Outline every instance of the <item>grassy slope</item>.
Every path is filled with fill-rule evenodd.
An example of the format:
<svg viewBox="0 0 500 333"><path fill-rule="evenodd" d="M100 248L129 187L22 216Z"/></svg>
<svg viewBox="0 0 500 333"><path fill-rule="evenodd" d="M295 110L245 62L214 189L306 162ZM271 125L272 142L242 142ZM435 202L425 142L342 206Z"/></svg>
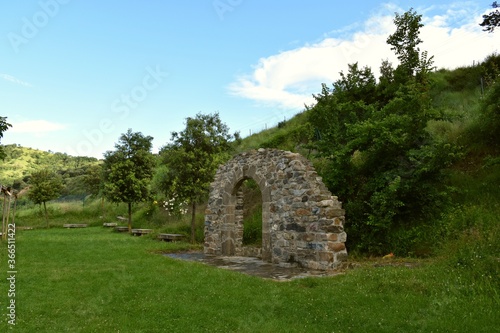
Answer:
<svg viewBox="0 0 500 333"><path fill-rule="evenodd" d="M343 275L329 278L310 278L288 282L274 282L196 263L179 261L159 255L157 251L178 248L180 244L169 244L112 232L98 227L83 229L60 229L25 231L17 233L16 332L212 332L452 332L493 332L500 323L497 314L499 295L491 292L486 280L476 279L473 285L467 273L444 267L442 263L423 262L415 267L380 265L367 262ZM0 279L0 304L6 304L6 246L2 243ZM0 331L6 332L5 305L0 309Z"/></svg>

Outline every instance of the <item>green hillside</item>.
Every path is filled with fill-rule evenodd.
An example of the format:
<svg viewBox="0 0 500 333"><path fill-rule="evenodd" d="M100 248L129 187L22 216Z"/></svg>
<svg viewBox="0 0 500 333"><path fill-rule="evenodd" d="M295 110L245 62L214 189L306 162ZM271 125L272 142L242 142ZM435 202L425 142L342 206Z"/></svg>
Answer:
<svg viewBox="0 0 500 333"><path fill-rule="evenodd" d="M62 177L65 185L64 196L71 195L85 195L85 190L82 183L82 178L87 172L90 167L99 163L96 158L80 156L76 157L61 153L57 153L43 151L14 144L3 146L6 156L4 160L0 162L0 184L11 187L18 191L22 190L28 186L31 172L42 169L49 169L54 171Z"/></svg>

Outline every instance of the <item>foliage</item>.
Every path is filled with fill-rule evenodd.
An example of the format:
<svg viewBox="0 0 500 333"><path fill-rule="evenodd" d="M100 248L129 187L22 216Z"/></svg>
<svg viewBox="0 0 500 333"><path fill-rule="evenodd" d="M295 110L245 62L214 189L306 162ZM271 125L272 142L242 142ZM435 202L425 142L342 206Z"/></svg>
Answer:
<svg viewBox="0 0 500 333"><path fill-rule="evenodd" d="M229 158L230 142L232 137L228 132L228 128L220 119L218 113L205 115L200 113L194 118L188 117L186 121L186 128L180 132L173 132L170 143L160 149L160 163L166 167L159 170L164 174L158 176L157 186L167 196L168 200L175 199L181 203L187 201L192 207L192 239L194 243L194 232L195 228L194 213L197 203L204 199L208 192L209 186L213 180L217 167Z"/></svg>
<svg viewBox="0 0 500 333"><path fill-rule="evenodd" d="M406 74L410 77L414 75L414 70L420 65L420 51L418 46L422 41L419 36L420 30L423 26L421 22L421 15L417 15L413 9L411 9L402 15L397 13L394 19L394 23L396 26L396 31L388 37L387 42L395 53L400 62L400 67L407 70Z"/></svg>
<svg viewBox="0 0 500 333"><path fill-rule="evenodd" d="M0 140L3 136L4 132L8 130L9 127L13 127L12 126L11 124L7 122L7 117L4 117L0 116ZM2 161L5 157L6 156L2 146L0 144L0 159L2 159Z"/></svg>
<svg viewBox="0 0 500 333"><path fill-rule="evenodd" d="M243 224L244 222L242 245L254 245L261 246L262 242L262 207L258 206L255 210L252 211L251 215L244 219Z"/></svg>
<svg viewBox="0 0 500 333"><path fill-rule="evenodd" d="M492 33L495 29L495 28L500 26L500 11L497 9L486 15L483 15L483 22L478 25L482 26L484 28L483 30ZM494 8L498 8L500 7L497 3L497 1L494 1L491 6Z"/></svg>
<svg viewBox="0 0 500 333"><path fill-rule="evenodd" d="M319 157L324 157L329 161L324 178L331 191L340 197L348 214L349 245L352 250L380 254L386 251L395 251L398 255L411 253L411 239L403 246L394 235L414 228L411 223L432 218L448 201L446 188L435 186L443 180L443 170L448 167L458 153L457 148L449 143L433 139L426 129L430 120L440 119L440 115L432 109L428 93L430 86L429 74L432 68L432 58L427 58L426 52L420 52L418 46L421 42L419 35L421 17L411 10L393 19L397 30L387 40L401 62L394 72L388 63L384 62L381 81L377 86L369 69L359 70L356 64L350 66L347 75L342 75L331 91L323 84L322 93L316 96L317 104L310 109L310 121L318 132L315 147ZM414 231L412 237L417 237L419 233ZM397 250L392 248L397 244Z"/></svg>
<svg viewBox="0 0 500 333"><path fill-rule="evenodd" d="M480 112L479 127L481 132L481 136L486 143L495 147L500 148L500 80L497 79L488 90L480 106Z"/></svg>
<svg viewBox="0 0 500 333"><path fill-rule="evenodd" d="M83 177L83 180L86 191L88 193L91 195L96 196L101 192L102 184L103 184L102 180L103 176L103 169L101 164L96 164L89 167Z"/></svg>
<svg viewBox="0 0 500 333"><path fill-rule="evenodd" d="M30 182L30 186L28 194L28 198L36 204L42 205L43 204L45 212L45 218L48 226L48 214L46 204L49 201L57 198L61 193L63 186L61 177L54 172L47 169L42 169L31 174Z"/></svg>
<svg viewBox="0 0 500 333"><path fill-rule="evenodd" d="M139 132L133 132L130 128L126 133L122 134L118 142L115 146L116 151L107 151L104 155L104 196L112 202L118 203L123 202L128 204L128 226L130 232L131 226L132 204L146 200L150 198L149 185L154 172L155 160L153 154L151 153L153 137L149 136L145 136Z"/></svg>

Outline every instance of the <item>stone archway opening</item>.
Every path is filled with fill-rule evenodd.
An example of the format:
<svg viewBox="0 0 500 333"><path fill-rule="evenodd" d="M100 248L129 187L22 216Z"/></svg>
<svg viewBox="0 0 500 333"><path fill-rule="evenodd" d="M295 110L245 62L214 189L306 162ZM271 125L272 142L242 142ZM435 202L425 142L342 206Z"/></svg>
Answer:
<svg viewBox="0 0 500 333"><path fill-rule="evenodd" d="M252 179L250 178L243 181L239 190L241 198L237 205L237 209L241 210L243 230L242 245L246 247L258 249L262 247L262 195L258 184ZM252 256L250 251L249 256Z"/></svg>
<svg viewBox="0 0 500 333"><path fill-rule="evenodd" d="M218 169L214 181L211 185L210 194L205 217L205 237L204 252L211 255L238 256L255 256L281 266L299 266L311 269L335 269L348 254L345 247L346 235L343 228L344 220L344 212L339 201L327 189L309 161L299 154L273 149L261 149L240 154ZM250 178L258 185L262 200L262 244L258 253L243 244L244 222L244 193L241 185Z"/></svg>

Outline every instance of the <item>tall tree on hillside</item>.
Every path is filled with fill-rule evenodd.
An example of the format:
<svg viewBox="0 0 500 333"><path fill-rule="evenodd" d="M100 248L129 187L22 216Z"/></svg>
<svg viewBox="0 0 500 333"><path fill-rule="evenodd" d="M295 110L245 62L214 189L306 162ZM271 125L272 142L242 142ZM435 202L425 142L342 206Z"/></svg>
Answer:
<svg viewBox="0 0 500 333"><path fill-rule="evenodd" d="M163 178L162 191L171 199L188 202L191 206L192 211L191 226L191 241L195 242L195 215L197 203L208 193L209 185L213 180L217 167L229 158L230 141L232 137L228 132L228 128L220 119L218 113L207 115L199 113L194 118L188 117L186 121L186 128L180 132L172 132L171 142L160 150L160 161L167 167L162 170L167 173Z"/></svg>
<svg viewBox="0 0 500 333"><path fill-rule="evenodd" d="M63 183L62 179L59 175L52 171L48 169L42 169L32 173L29 182L29 187L28 198L36 204L43 204L46 223L47 228L49 227L47 207L46 206L46 202L58 198L61 194L63 187Z"/></svg>
<svg viewBox="0 0 500 333"><path fill-rule="evenodd" d="M9 127L13 127L12 126L11 124L7 122L7 117L1 117L0 115L0 139L3 138L3 134ZM5 157L5 153L2 146L0 144L0 159L2 159L2 161Z"/></svg>
<svg viewBox="0 0 500 333"><path fill-rule="evenodd" d="M427 52L420 52L419 44L423 43L420 37L420 30L423 26L422 19L422 15L418 15L412 8L400 16L397 12L393 22L396 26L396 31L388 37L387 42L395 53L400 62L394 73L395 77L397 83L403 84L410 80L416 79L417 81L421 81L427 79L427 75L432 68L433 57L427 58ZM428 82L421 82L425 86Z"/></svg>
<svg viewBox="0 0 500 333"><path fill-rule="evenodd" d="M154 155L151 153L153 137L143 135L139 132L133 132L130 128L126 133L121 135L119 142L115 145L116 151L107 151L104 155L104 194L106 198L112 202L118 203L123 202L128 204L128 228L130 233L132 224L132 204L146 200L150 197L149 184L152 177L155 165Z"/></svg>
<svg viewBox="0 0 500 333"><path fill-rule="evenodd" d="M417 221L424 221L437 211L444 199L435 184L441 183L442 171L449 161L454 151L451 146L441 142L435 142L426 130L427 122L439 116L431 107L430 99L427 93L429 88L429 73L432 68L432 58L427 58L427 53L419 51L421 16L411 10L393 19L397 29L387 40L401 62L394 71L388 62L382 63L382 81L374 88L371 80L359 80L359 75L353 75L355 67L350 67L351 75L345 75L334 85L334 90L323 89L322 94L316 97L318 103L310 111L310 121L319 132L315 147L321 159L323 177L330 190L341 198L349 215L348 234L351 248L378 255L398 242L399 253L406 254L413 242L396 239L396 234L411 238L409 231ZM371 92L379 99L359 99L366 92ZM345 89L354 85L357 89Z"/></svg>
<svg viewBox="0 0 500 333"><path fill-rule="evenodd" d="M492 32L498 27L500 26L500 10L496 9L489 14L483 15L483 22L479 24L479 25L483 27L483 31ZM494 1L491 6L494 8L500 8L500 5L497 4L497 1Z"/></svg>

